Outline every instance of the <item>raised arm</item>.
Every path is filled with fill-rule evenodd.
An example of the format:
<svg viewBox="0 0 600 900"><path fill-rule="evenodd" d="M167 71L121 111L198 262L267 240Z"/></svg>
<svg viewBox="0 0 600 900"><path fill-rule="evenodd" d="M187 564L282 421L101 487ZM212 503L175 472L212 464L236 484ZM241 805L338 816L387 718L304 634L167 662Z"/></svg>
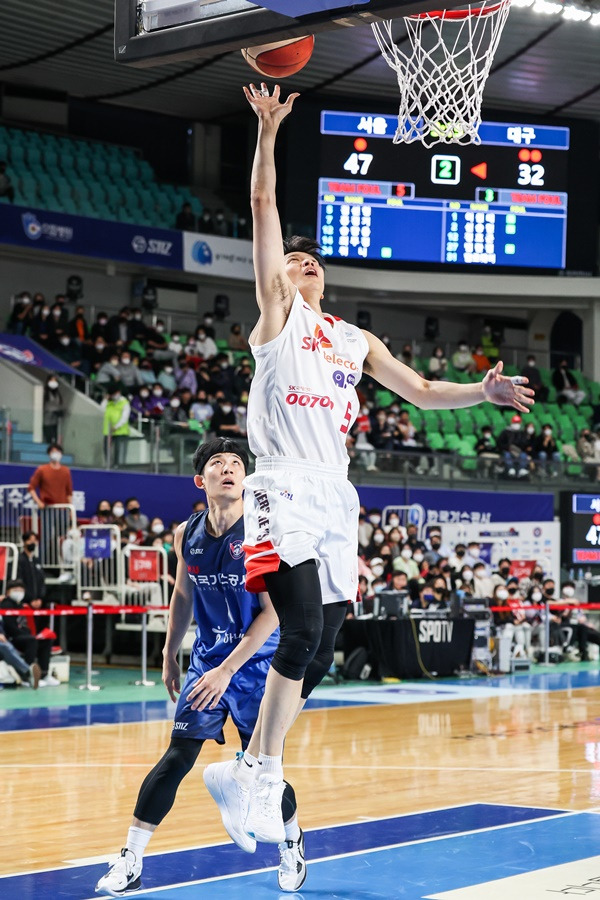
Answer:
<svg viewBox="0 0 600 900"><path fill-rule="evenodd" d="M275 142L280 124L289 113L298 94L292 92L284 103L279 101L280 89L276 84L271 97L264 82L259 89L253 84L243 88L246 97L259 120L258 135L251 179L251 204L253 220L253 256L256 281L257 301L261 314L257 333L253 335L254 342L263 343L275 337L284 326L295 292L295 287L286 276L281 226L276 203L276 174L274 154Z"/></svg>
<svg viewBox="0 0 600 900"><path fill-rule="evenodd" d="M490 369L481 383L459 384L450 382L428 381L420 376L410 368L394 358L382 341L369 332L363 331L369 346L369 351L364 364L364 371L390 390L398 394L408 402L422 409L452 409L473 406L488 400L499 405L511 406L522 412L527 412L534 403L534 391L526 387L528 379L521 376L510 378L502 375L503 363L499 361L494 368Z"/></svg>

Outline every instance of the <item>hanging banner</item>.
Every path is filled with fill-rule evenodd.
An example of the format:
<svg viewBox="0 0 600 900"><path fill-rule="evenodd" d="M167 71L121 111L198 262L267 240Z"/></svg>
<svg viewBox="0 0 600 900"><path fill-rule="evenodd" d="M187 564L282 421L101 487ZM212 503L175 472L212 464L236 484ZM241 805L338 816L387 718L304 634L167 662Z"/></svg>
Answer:
<svg viewBox="0 0 600 900"><path fill-rule="evenodd" d="M61 359L45 350L28 337L6 333L0 333L0 357L12 362L41 368L55 372L85 377L79 370L64 363Z"/></svg>
<svg viewBox="0 0 600 900"><path fill-rule="evenodd" d="M185 232L183 236L183 264L185 272L189 272L254 281L254 274L252 250L252 242L215 235L204 235L195 233Z"/></svg>
<svg viewBox="0 0 600 900"><path fill-rule="evenodd" d="M84 557L92 559L109 559L111 556L111 528L98 528L96 529L85 529L84 548Z"/></svg>

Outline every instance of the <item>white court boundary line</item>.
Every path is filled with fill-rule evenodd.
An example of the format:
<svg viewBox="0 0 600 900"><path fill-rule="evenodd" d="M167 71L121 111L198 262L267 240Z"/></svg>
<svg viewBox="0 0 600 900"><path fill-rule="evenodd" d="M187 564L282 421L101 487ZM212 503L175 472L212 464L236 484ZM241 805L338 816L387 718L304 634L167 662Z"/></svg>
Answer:
<svg viewBox="0 0 600 900"><path fill-rule="evenodd" d="M369 818L369 822L383 821L440 812L444 812L481 806L514 807L525 809L545 809L552 811L552 807L539 807L513 804L491 803L482 801L464 804L456 804L428 809L422 809L407 813ZM209 849L213 847L231 846L232 842L219 841L213 843L183 847L175 849L151 851L143 855L146 857L161 856L176 853ZM0 876L0 885L3 879L31 875L41 874L54 871L66 871L67 867L61 865L43 869L31 869ZM315 826L304 830L307 834L314 831L327 830L364 824L358 821L354 820L346 822ZM588 812L590 810L568 810L559 812L557 816L553 815L527 820L517 823L507 823L513 825L545 820ZM110 853L101 859L107 860L116 854ZM430 839L422 839L411 843L420 843ZM460 832L455 835L466 834L471 832ZM399 844L391 846L405 846L409 844ZM492 826L489 830L500 826ZM453 835L446 835L441 837L449 837ZM262 869L256 871L267 871ZM328 859L334 857L324 857Z"/></svg>
<svg viewBox="0 0 600 900"><path fill-rule="evenodd" d="M359 856L363 856L382 851L386 851L429 843L479 834L547 821L576 816L578 812L566 812L566 813L517 822L443 835L359 850L309 860L308 863L311 867L316 864ZM158 893L162 891L171 890L183 887L190 887L259 874L277 870L277 866L273 866L231 874L211 877L194 881L170 884L159 887L145 889L144 893ZM84 900L96 900L95 896Z"/></svg>

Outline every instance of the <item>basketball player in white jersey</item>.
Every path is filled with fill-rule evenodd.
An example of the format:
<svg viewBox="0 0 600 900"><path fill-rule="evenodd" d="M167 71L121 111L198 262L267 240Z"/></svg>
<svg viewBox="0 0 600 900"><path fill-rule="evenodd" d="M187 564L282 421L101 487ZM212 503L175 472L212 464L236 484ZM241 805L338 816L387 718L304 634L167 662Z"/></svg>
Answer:
<svg viewBox="0 0 600 900"><path fill-rule="evenodd" d="M460 384L427 381L392 356L384 344L372 334L322 312L324 274L316 242L297 237L284 242L276 203L274 150L277 131L299 95L293 93L281 104L279 85L270 94L264 83L259 90L252 84L243 90L260 123L251 184L256 284L260 317L249 339L257 368L250 392L247 425L250 448L256 457L256 472L245 480L245 547L248 591L268 590L281 623L281 639L270 668L256 729L244 757L246 767L256 773L250 785L245 831L261 841L280 842L285 838L281 810L283 783L282 756L284 738L312 688L327 671L333 658L333 642L343 620L346 602L355 599L357 590L357 538L359 503L357 493L347 479L346 437L360 407L355 389L364 371L420 409L466 408L488 400L526 413L534 401L526 379L503 377L501 361L488 373L482 383ZM220 785L219 807L230 818L240 817L238 762L210 766Z"/></svg>

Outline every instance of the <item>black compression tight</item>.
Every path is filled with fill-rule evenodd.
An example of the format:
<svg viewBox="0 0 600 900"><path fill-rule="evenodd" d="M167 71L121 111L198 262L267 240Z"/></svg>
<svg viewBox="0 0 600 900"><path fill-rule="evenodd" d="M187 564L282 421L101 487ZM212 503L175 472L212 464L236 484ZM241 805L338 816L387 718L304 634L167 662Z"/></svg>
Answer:
<svg viewBox="0 0 600 900"><path fill-rule="evenodd" d="M323 605L323 612L324 622L321 641L313 659L307 668L304 679L301 694L302 699L307 699L312 691L322 680L330 669L334 656L335 642L348 610L349 604L345 601Z"/></svg>
<svg viewBox="0 0 600 900"><path fill-rule="evenodd" d="M318 650L322 639L323 625L323 610L320 585L316 561L311 559L292 567L282 562L278 571L269 573L264 576L266 586L280 622L281 635L278 647L272 662L273 669L284 677L296 681L303 680L307 669Z"/></svg>
<svg viewBox="0 0 600 900"><path fill-rule="evenodd" d="M149 772L141 786L134 812L134 818L157 827L172 808L178 788L184 778L193 768L204 741L185 738L173 737L168 749L154 768ZM286 781L281 805L284 822L288 822L295 815L297 806L294 790Z"/></svg>

